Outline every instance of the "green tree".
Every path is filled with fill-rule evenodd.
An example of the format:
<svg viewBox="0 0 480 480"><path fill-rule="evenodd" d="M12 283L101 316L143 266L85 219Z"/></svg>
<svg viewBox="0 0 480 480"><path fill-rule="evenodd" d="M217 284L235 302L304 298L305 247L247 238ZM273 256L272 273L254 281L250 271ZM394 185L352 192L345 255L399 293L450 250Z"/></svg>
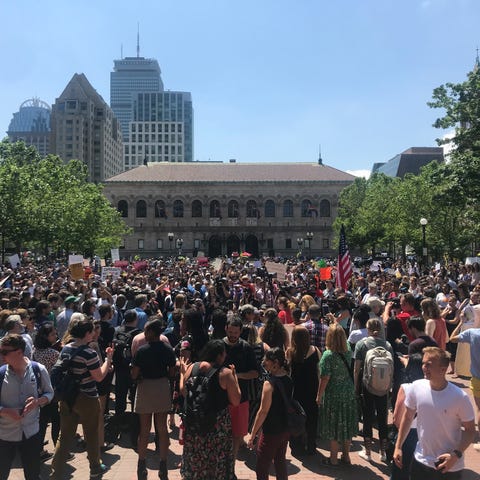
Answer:
<svg viewBox="0 0 480 480"><path fill-rule="evenodd" d="M34 148L28 148L22 143L12 144L5 141L0 143L0 231L3 240L14 244L18 252L21 248L39 248L46 253L51 249L58 251L75 252L90 255L97 253L103 255L111 248L119 246L122 238L129 230L116 209L112 207L102 192L102 186L87 182L86 167L76 159L65 164L58 156L50 155L42 159Z"/></svg>

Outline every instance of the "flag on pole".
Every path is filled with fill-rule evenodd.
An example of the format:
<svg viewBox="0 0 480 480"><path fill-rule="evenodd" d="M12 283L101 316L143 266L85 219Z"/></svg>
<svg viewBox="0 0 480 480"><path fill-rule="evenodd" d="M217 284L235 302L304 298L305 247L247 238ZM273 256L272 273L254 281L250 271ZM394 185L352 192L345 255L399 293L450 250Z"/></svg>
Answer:
<svg viewBox="0 0 480 480"><path fill-rule="evenodd" d="M341 227L340 234L339 251L337 269L336 282L336 286L348 291L348 284L350 279L352 275L352 267L350 255L347 243L346 242L345 229L343 224Z"/></svg>

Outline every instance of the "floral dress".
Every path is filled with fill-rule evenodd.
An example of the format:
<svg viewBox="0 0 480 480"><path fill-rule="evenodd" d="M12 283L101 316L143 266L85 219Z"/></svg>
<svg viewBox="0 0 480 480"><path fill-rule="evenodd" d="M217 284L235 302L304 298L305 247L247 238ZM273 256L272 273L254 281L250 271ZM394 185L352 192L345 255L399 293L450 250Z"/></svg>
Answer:
<svg viewBox="0 0 480 480"><path fill-rule="evenodd" d="M322 356L320 363L320 373L321 377L329 375L330 379L325 390L319 410L318 433L321 438L328 440L335 440L339 442L350 440L358 433L358 429L357 406L353 382L345 364L341 357L341 354L326 350ZM350 365L351 359L351 352L350 350L343 355L348 365Z"/></svg>
<svg viewBox="0 0 480 480"><path fill-rule="evenodd" d="M212 381L215 381L214 388L216 391L214 396L217 412L215 428L212 432L201 434L196 434L188 433L188 428L185 432L184 445L180 472L183 480L232 480L235 478L234 469L233 445L231 427L231 420L228 408L228 399L226 391L221 388L218 382L218 374L213 376Z"/></svg>

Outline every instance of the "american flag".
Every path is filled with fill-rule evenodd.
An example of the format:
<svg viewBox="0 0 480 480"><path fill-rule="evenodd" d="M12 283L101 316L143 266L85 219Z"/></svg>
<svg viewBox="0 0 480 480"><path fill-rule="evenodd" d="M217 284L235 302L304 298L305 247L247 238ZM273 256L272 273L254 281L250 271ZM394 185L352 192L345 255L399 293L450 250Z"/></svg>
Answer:
<svg viewBox="0 0 480 480"><path fill-rule="evenodd" d="M340 234L339 251L337 267L336 286L348 291L348 284L350 279L352 275L352 267L350 255L347 243L346 242L345 229L343 224L341 227Z"/></svg>

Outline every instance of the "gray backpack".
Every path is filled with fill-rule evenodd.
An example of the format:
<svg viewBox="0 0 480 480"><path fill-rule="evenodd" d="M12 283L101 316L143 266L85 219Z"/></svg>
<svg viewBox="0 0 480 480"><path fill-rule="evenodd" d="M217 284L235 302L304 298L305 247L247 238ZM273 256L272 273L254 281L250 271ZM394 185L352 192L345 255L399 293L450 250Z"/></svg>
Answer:
<svg viewBox="0 0 480 480"><path fill-rule="evenodd" d="M384 396L391 390L393 382L394 364L392 355L388 350L381 346L377 346L367 351L363 368L363 385L371 394L378 396Z"/></svg>

